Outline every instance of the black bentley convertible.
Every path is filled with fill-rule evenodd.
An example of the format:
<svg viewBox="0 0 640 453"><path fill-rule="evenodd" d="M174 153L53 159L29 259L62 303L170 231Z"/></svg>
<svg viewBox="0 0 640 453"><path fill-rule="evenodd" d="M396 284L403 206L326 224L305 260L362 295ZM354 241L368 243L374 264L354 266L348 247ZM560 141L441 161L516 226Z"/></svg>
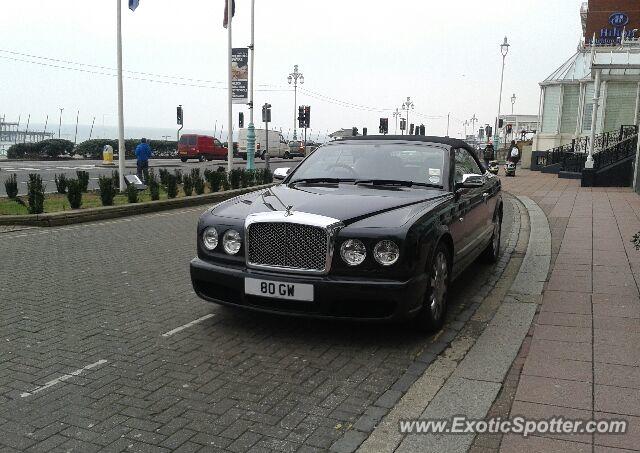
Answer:
<svg viewBox="0 0 640 453"><path fill-rule="evenodd" d="M220 203L202 215L197 228L197 256L191 263L192 284L197 294L207 301L268 312L302 316L383 320L415 318L424 330L436 330L442 325L447 308L448 289L455 277L478 257L494 262L498 259L503 208L500 180L485 170L468 144L457 139L416 136L364 136L335 141L319 148L293 169L277 169L274 174L280 184Z"/></svg>

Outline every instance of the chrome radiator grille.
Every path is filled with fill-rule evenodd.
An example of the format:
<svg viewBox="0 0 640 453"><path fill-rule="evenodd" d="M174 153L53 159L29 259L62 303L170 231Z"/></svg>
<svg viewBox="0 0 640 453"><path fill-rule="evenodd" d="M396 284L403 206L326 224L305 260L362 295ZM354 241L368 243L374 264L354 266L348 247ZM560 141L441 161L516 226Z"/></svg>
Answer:
<svg viewBox="0 0 640 453"><path fill-rule="evenodd" d="M328 250L328 237L327 230L321 227L294 223L280 222L266 222L262 223L253 223L248 227L247 236L248 263L252 265L322 272L326 270Z"/></svg>

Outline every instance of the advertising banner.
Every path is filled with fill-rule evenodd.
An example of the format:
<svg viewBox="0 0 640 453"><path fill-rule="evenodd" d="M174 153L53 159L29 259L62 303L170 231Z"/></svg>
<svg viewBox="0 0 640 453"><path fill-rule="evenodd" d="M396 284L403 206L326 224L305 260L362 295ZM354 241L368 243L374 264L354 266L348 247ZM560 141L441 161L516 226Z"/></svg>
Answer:
<svg viewBox="0 0 640 453"><path fill-rule="evenodd" d="M232 102L235 104L244 104L248 102L248 48L232 48Z"/></svg>

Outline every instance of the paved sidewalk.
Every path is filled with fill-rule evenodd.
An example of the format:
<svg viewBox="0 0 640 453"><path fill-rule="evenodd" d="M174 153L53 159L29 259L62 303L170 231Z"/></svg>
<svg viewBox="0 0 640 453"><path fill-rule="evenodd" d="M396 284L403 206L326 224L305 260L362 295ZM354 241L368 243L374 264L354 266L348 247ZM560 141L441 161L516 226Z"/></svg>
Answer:
<svg viewBox="0 0 640 453"><path fill-rule="evenodd" d="M502 178L505 190L514 194L530 197L542 207L549 220L552 236L552 257L550 274L545 284L541 308L535 319L532 339L523 349L527 355L511 411L511 417L519 415L536 419L558 416L576 419L626 419L630 425L625 435L590 434L563 435L543 434L527 437L508 435L502 439L500 452L616 452L640 450L640 302L638 286L640 282L640 251L636 251L630 241L633 235L640 230L640 197L627 188L580 188L580 181L560 179L556 176L520 170L515 178Z"/></svg>

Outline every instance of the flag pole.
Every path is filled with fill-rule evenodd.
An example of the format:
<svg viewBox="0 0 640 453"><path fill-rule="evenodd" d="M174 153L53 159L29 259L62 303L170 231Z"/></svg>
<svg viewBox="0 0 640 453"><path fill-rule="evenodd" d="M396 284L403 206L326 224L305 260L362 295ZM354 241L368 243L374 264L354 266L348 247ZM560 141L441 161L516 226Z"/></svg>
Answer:
<svg viewBox="0 0 640 453"><path fill-rule="evenodd" d="M119 168L119 184L120 192L125 192L125 187L124 175L125 169L125 152L124 129L123 106L123 82L122 59L122 27L121 20L122 0L117 0L117 57L118 101L118 144L119 156L118 160Z"/></svg>
<svg viewBox="0 0 640 453"><path fill-rule="evenodd" d="M227 0L227 14L228 22L227 20L228 42L228 144L227 167L227 171L231 172L233 164L233 124L232 93L232 27L233 13L232 8L233 4L233 0Z"/></svg>

